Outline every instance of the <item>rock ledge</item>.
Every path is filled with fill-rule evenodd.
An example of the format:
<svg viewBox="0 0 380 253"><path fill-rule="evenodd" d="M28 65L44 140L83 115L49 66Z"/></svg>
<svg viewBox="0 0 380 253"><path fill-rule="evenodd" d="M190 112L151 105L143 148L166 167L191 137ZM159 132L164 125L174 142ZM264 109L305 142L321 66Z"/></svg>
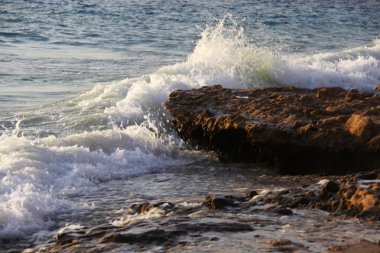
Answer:
<svg viewBox="0 0 380 253"><path fill-rule="evenodd" d="M355 90L347 91L338 87L324 87L312 90L293 87L286 87L259 89L226 89L217 84L216 86L184 91L180 90L171 93L165 106L173 116L172 122L181 137L198 148L216 151L221 160L266 163L278 167L282 173L293 174L323 173L337 174L374 169L378 168L380 164L380 92L367 93Z"/></svg>

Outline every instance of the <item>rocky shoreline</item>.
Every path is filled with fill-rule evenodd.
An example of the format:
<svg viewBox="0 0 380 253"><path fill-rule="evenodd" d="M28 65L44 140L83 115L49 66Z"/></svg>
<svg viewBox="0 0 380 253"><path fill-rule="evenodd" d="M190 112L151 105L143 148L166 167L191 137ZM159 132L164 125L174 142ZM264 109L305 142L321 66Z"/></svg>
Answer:
<svg viewBox="0 0 380 253"><path fill-rule="evenodd" d="M356 90L348 91L338 87L325 87L311 90L307 89L292 87L269 88L263 89L227 89L217 85L198 89L172 92L165 106L173 116L172 122L181 137L197 148L216 151L222 161L237 161L262 163L279 168L280 172L287 174L308 174L312 173L343 174L355 171L361 171L378 169L380 165L380 92L360 92Z"/></svg>
<svg viewBox="0 0 380 253"><path fill-rule="evenodd" d="M380 126L380 93L369 93L344 90L336 87L311 90L289 87L262 89L239 90L223 89L220 85L193 90L173 92L164 106L173 114L172 121L180 136L198 148L216 151L221 160L251 162L257 164L240 170L238 163L220 163L216 166L201 162L201 166L194 165L163 174L157 181L153 175L135 179L131 186L122 185L123 191L134 190L141 184L138 200L125 206L118 206L117 216L94 225L73 224L61 227L48 242L27 248L23 252L192 252L227 252L231 251L254 252L380 252L380 240L378 233L380 226ZM273 166L285 175L268 173ZM158 189L168 189L163 196ZM252 176L251 171L260 171Z"/></svg>
<svg viewBox="0 0 380 253"><path fill-rule="evenodd" d="M320 238L294 238L290 235L277 238L273 232L277 231L290 222L297 230L305 229L303 222L310 222L309 218L302 210L325 210L328 214L313 214L318 216L313 224L313 230L322 229L321 233L329 233L323 226L338 226L340 219L349 222L354 218L359 219L359 223L366 223L379 228L380 214L380 171L375 171L364 173L335 177L321 177L314 175L313 183L284 188L271 191L250 190L244 195L207 195L203 200L178 203L168 201L135 203L129 207L127 215L113 222L92 227L80 226L70 226L60 229L52 240L45 245L23 251L26 252L119 252L125 250L140 252L146 251L165 252L174 252L193 251L200 245L207 245L204 251L215 252L224 251L218 245L228 238L232 238L237 235L241 236L248 247L252 247L257 242L256 249L260 251L277 252L313 252L312 248L313 242L324 243L326 247L318 248L329 252L354 252L358 250L362 252L380 252L380 241L367 240L362 238L346 240L337 239L345 236L337 234L335 241L331 238L328 240ZM277 180L306 182L305 178L295 176L291 179L284 177ZM273 180L268 176L262 180Z"/></svg>

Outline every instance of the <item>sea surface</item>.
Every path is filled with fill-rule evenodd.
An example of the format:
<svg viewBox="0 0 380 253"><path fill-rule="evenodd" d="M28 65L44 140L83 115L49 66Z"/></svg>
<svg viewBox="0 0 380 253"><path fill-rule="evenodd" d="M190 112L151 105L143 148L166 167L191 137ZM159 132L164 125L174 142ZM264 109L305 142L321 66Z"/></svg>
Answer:
<svg viewBox="0 0 380 253"><path fill-rule="evenodd" d="M371 90L380 82L380 0L344 1L276 1L272 0L252 1L215 1L95 0L56 0L44 1L0 0L0 249L2 243L20 248L41 242L50 237L61 227L76 224L88 225L102 221L119 219L114 215L133 200L168 198L182 199L203 197L208 191L237 191L242 181L240 177L227 187L222 177L211 177L224 169L212 153L196 151L180 140L169 123L170 116L162 105L172 91L218 84L232 88L266 87L290 85L310 88L321 86L340 86L348 89ZM192 174L187 177L181 176L183 171L205 172L208 176L197 182ZM156 182L159 177L165 177L165 187ZM200 184L189 183L189 177Z"/></svg>

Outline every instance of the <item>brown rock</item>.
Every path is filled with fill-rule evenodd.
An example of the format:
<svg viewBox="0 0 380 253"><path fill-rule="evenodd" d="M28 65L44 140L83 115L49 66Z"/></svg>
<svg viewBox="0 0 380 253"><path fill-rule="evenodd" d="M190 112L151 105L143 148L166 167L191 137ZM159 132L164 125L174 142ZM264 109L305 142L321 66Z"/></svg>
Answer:
<svg viewBox="0 0 380 253"><path fill-rule="evenodd" d="M379 133L380 133L380 125L378 120L377 118L379 117L371 116L373 117L354 114L348 119L346 123L346 127L349 133L353 135L367 140L371 138L375 135Z"/></svg>
<svg viewBox="0 0 380 253"><path fill-rule="evenodd" d="M154 204L147 202L143 202L145 203L137 204L133 204L130 206L130 210L133 211L138 212L136 213L141 214L149 211L153 208L157 208L161 209L165 211L169 211L173 209L175 206L176 205L170 202L162 202L154 203Z"/></svg>
<svg viewBox="0 0 380 253"><path fill-rule="evenodd" d="M203 204L211 209L222 209L229 206L236 206L234 200L230 198L223 197L217 196L207 196L204 201Z"/></svg>
<svg viewBox="0 0 380 253"><path fill-rule="evenodd" d="M366 215L370 214L372 217L372 213L377 214L376 220L380 220L380 183L375 183L371 185L367 188L359 187L358 186L355 192L351 197L346 200L347 201L350 208L353 208L359 211L361 215ZM343 188L343 192L347 189Z"/></svg>
<svg viewBox="0 0 380 253"><path fill-rule="evenodd" d="M350 91L345 95L344 101L347 103L349 103L357 99L360 99L361 97L361 96L357 89L356 91L355 89Z"/></svg>
<svg viewBox="0 0 380 253"><path fill-rule="evenodd" d="M320 99L321 98L330 98L340 96L341 94L346 92L343 88L339 87L323 87L316 90L317 91L316 98Z"/></svg>
<svg viewBox="0 0 380 253"><path fill-rule="evenodd" d="M130 208L140 214L143 213L147 212L154 207L153 206L153 205L147 202L139 204L132 204Z"/></svg>
<svg viewBox="0 0 380 253"><path fill-rule="evenodd" d="M363 239L357 239L355 240L350 241L345 245L336 245L330 246L327 250L327 252L342 253L359 253L357 252L364 253L380 253L380 245L378 242L377 244L373 242Z"/></svg>
<svg viewBox="0 0 380 253"><path fill-rule="evenodd" d="M293 208L305 207L312 208L318 208L327 211L334 212L338 214L343 212L348 215L363 218L367 220L380 221L380 171L371 171L373 172L359 173L352 175L343 176L343 179L338 181L334 180L330 180L322 185L312 185L308 186L309 191L298 188L289 189L288 193L284 194L279 192L263 200L264 202L274 204L280 205L280 207L276 206L266 209L269 211L281 210L280 214L285 214L287 208L283 209L281 206L286 206Z"/></svg>
<svg viewBox="0 0 380 253"><path fill-rule="evenodd" d="M235 89L225 89L220 86L212 86L194 90L176 91L171 94L165 106L173 115L172 122L181 137L196 147L216 151L222 161L239 161L264 163L278 167L282 173L299 174L321 172L334 174L357 170L377 169L380 165L380 153L379 142L376 136L380 135L380 93L363 93L354 90L348 91L338 87L322 88L312 90L290 87L239 90Z"/></svg>

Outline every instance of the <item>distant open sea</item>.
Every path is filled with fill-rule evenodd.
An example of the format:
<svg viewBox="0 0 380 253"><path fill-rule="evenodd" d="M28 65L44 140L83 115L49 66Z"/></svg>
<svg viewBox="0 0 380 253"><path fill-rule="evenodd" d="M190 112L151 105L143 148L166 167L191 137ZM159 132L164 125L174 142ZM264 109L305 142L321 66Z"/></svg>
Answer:
<svg viewBox="0 0 380 253"><path fill-rule="evenodd" d="M26 240L32 243L49 236L74 217L84 222L90 213L98 213L94 220L111 214L107 192L124 191L117 182L127 182L133 186L137 177L160 174L164 170L191 167L194 162L210 159L208 154L195 151L180 140L168 122L170 117L162 105L172 91L218 84L232 88L266 87L290 85L309 88L321 86L340 86L348 89L371 90L380 82L380 1L342 1L276 1L272 0L254 1L212 1L85 0L54 0L44 1L0 0L0 241ZM136 198L140 185L134 188L129 186L129 198ZM196 192L197 185L187 190ZM112 211L121 207L114 205ZM171 188L164 193L170 195Z"/></svg>

